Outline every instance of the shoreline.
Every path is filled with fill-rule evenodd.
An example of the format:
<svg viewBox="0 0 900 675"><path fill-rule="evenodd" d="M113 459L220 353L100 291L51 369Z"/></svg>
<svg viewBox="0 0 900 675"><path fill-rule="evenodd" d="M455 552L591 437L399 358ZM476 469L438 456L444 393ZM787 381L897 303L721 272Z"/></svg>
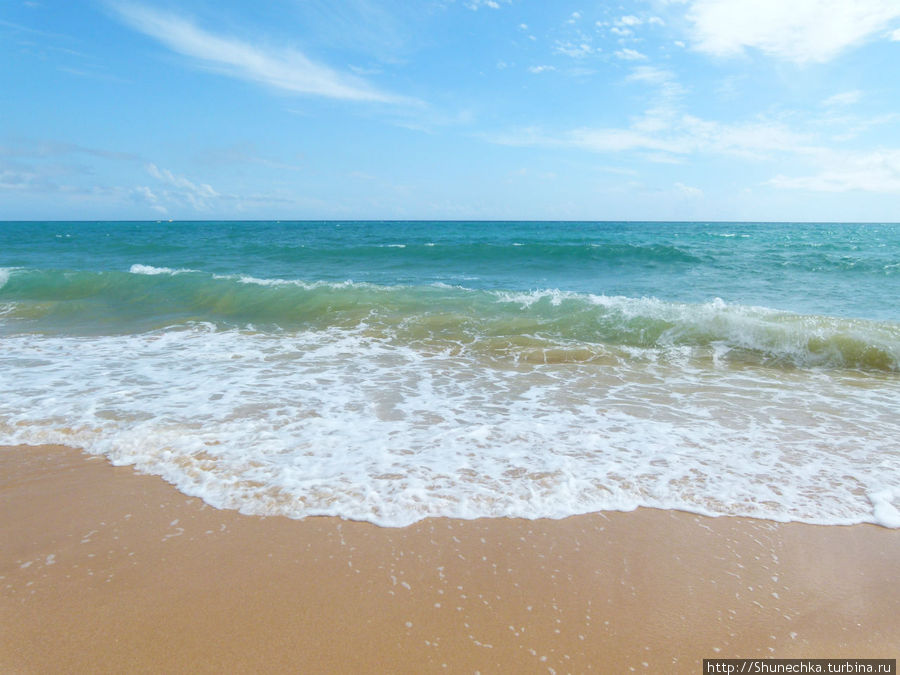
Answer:
<svg viewBox="0 0 900 675"><path fill-rule="evenodd" d="M247 672L251 671L506 672L699 672L702 658L895 658L900 650L900 588L896 583L900 532L875 525L823 526L645 509L574 516L561 520L484 519L468 521L432 518L401 529L331 517L291 518L250 516L214 508L181 493L162 480L62 446L0 447L0 516L2 520L0 669L10 672Z"/></svg>

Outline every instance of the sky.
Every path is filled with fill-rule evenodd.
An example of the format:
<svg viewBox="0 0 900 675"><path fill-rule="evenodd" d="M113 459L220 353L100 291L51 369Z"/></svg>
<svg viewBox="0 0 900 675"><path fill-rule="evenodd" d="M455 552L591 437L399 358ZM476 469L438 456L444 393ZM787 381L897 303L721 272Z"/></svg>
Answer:
<svg viewBox="0 0 900 675"><path fill-rule="evenodd" d="M900 221L900 0L639 0L619 2L520 0L273 0L261 3L213 0L0 0L0 220L333 219Z"/></svg>

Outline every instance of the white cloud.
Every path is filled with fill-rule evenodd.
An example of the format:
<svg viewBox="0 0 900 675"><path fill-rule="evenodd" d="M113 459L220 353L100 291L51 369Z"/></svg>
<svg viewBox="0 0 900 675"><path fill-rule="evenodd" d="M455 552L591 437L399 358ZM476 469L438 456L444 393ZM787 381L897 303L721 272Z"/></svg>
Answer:
<svg viewBox="0 0 900 675"><path fill-rule="evenodd" d="M621 17L616 23L621 26L627 26L631 27L640 25L644 22L639 17L632 15L627 15Z"/></svg>
<svg viewBox="0 0 900 675"><path fill-rule="evenodd" d="M703 192L701 189L691 186L686 185L680 182L676 182L674 185L676 192L681 195L688 198L699 198L703 196Z"/></svg>
<svg viewBox="0 0 900 675"><path fill-rule="evenodd" d="M571 131L563 137L563 144L596 152L618 152L632 150L649 150L680 154L688 152L689 148L682 139L668 138L662 135L657 136L632 129L600 128L601 129L583 128Z"/></svg>
<svg viewBox="0 0 900 675"><path fill-rule="evenodd" d="M761 121L730 124L704 120L691 116L684 116L680 122L680 129L691 141L695 149L722 154L734 155L752 159L766 159L778 154L788 153L795 154L813 154L818 150L812 143L812 135L794 132L778 121Z"/></svg>
<svg viewBox="0 0 900 675"><path fill-rule="evenodd" d="M532 66L527 69L532 73L538 74L544 72L555 71L556 69L553 65L540 65L538 66Z"/></svg>
<svg viewBox="0 0 900 675"><path fill-rule="evenodd" d="M110 160L120 160L124 161L137 160L138 156L131 153L87 147L72 143L48 139L44 140L21 142L8 146L0 146L0 156L15 157L49 158L76 155L85 155Z"/></svg>
<svg viewBox="0 0 900 675"><path fill-rule="evenodd" d="M154 163L149 163L146 167L148 173L167 187L161 191L161 195L168 200L189 204L196 210L208 210L212 201L222 196L213 188L209 185L204 183L197 184L182 176L177 175L168 170L158 168ZM153 195L153 202L158 202L159 198L151 192L149 188L145 188L147 194Z"/></svg>
<svg viewBox="0 0 900 675"><path fill-rule="evenodd" d="M161 204L158 196L147 186L137 186L131 190L131 197L137 202L142 202L147 204L152 209L162 214L167 214L168 210Z"/></svg>
<svg viewBox="0 0 900 675"><path fill-rule="evenodd" d="M594 53L594 49L589 43L585 42L557 41L553 51L574 58L583 58Z"/></svg>
<svg viewBox="0 0 900 675"><path fill-rule="evenodd" d="M886 30L900 15L900 3L895 0L693 0L686 17L693 24L692 37L695 49L717 56L732 56L741 54L745 48L755 48L770 56L800 64L829 61L845 49L860 44Z"/></svg>
<svg viewBox="0 0 900 675"><path fill-rule="evenodd" d="M380 91L358 77L338 72L324 65L316 63L297 50L288 48L279 50L265 48L232 38L219 36L198 27L182 18L130 3L117 3L112 6L126 23L137 30L157 40L173 51L198 60L225 74L290 92L345 100L396 103L411 103L409 99Z"/></svg>
<svg viewBox="0 0 900 675"><path fill-rule="evenodd" d="M160 200L158 198L149 187L145 186L139 186L134 188L134 192L139 195L148 202L156 203Z"/></svg>
<svg viewBox="0 0 900 675"><path fill-rule="evenodd" d="M487 7L495 10L500 8L500 3L496 0L468 0L464 4L467 8L476 11L482 7ZM511 2L510 0L500 0L505 3Z"/></svg>
<svg viewBox="0 0 900 675"><path fill-rule="evenodd" d="M890 39L893 41L900 41L900 29L895 29L897 30L892 31L890 35Z"/></svg>
<svg viewBox="0 0 900 675"><path fill-rule="evenodd" d="M548 133L537 127L530 127L492 136L487 139L495 144L524 147L550 147L575 148L600 153L612 153L636 150L660 151L666 153L683 153L689 150L681 141L656 136L632 129L610 128L580 128L557 134Z"/></svg>
<svg viewBox="0 0 900 675"><path fill-rule="evenodd" d="M858 90L853 90L836 94L829 97L822 102L822 105L827 107L851 105L859 101L862 95L862 92Z"/></svg>
<svg viewBox="0 0 900 675"><path fill-rule="evenodd" d="M0 167L0 190L26 190L30 189L36 185L39 177L36 173L25 171L16 171Z"/></svg>
<svg viewBox="0 0 900 675"><path fill-rule="evenodd" d="M655 85L661 85L674 80L674 76L671 71L651 66L641 66L635 68L632 72L626 79L631 82L643 82Z"/></svg>
<svg viewBox="0 0 900 675"><path fill-rule="evenodd" d="M795 132L776 121L759 121L729 124L685 115L670 118L655 116L651 113L626 128L598 128L584 127L553 134L533 127L489 138L492 142L504 145L573 148L604 154L628 152L640 152L653 162L680 162L685 158L696 154L734 156L756 160L768 160L780 155L820 156L823 150L813 145L811 136Z"/></svg>
<svg viewBox="0 0 900 675"><path fill-rule="evenodd" d="M827 153L821 161L828 167L814 175L794 177L778 175L768 183L781 189L793 189L816 192L840 192L857 191L900 194L900 150L890 149L863 153Z"/></svg>
<svg viewBox="0 0 900 675"><path fill-rule="evenodd" d="M678 81L672 72L665 69L647 65L635 67L627 77L626 81L646 84L658 88L657 101L652 112L657 116L662 111L669 115L675 112L675 107L680 98L686 93L685 89Z"/></svg>
<svg viewBox="0 0 900 675"><path fill-rule="evenodd" d="M628 48L623 48L623 49L616 51L615 54L618 58L625 60L645 60L649 57L635 50Z"/></svg>

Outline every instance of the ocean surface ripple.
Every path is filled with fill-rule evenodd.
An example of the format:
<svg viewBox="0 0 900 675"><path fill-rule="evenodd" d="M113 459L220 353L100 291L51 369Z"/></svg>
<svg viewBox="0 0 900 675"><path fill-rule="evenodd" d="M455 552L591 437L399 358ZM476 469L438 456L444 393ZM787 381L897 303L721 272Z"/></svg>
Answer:
<svg viewBox="0 0 900 675"><path fill-rule="evenodd" d="M0 223L0 443L65 443L160 476L211 504L257 514L332 515L399 527L430 516L557 518L579 513L644 506L827 524L870 522L900 528L900 225L684 223L203 223Z"/></svg>

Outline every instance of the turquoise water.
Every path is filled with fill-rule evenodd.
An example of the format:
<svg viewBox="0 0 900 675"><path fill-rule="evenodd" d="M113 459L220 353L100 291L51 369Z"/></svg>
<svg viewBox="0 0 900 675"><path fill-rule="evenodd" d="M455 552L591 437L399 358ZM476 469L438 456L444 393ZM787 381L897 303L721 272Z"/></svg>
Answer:
<svg viewBox="0 0 900 675"><path fill-rule="evenodd" d="M0 443L67 442L156 474L217 506L297 517L323 513L399 526L430 515L551 517L641 505L824 523L873 522L900 527L900 231L897 224L336 222L40 223L0 223Z"/></svg>
<svg viewBox="0 0 900 675"><path fill-rule="evenodd" d="M697 303L719 298L737 304L763 306L801 313L900 321L896 300L900 290L900 225L811 224L645 223L248 222L102 223L5 223L0 226L1 266L49 270L127 272L133 264L201 271L210 274L336 282L349 280L379 285L420 287L440 283L475 289L513 290L556 289L577 292Z"/></svg>

